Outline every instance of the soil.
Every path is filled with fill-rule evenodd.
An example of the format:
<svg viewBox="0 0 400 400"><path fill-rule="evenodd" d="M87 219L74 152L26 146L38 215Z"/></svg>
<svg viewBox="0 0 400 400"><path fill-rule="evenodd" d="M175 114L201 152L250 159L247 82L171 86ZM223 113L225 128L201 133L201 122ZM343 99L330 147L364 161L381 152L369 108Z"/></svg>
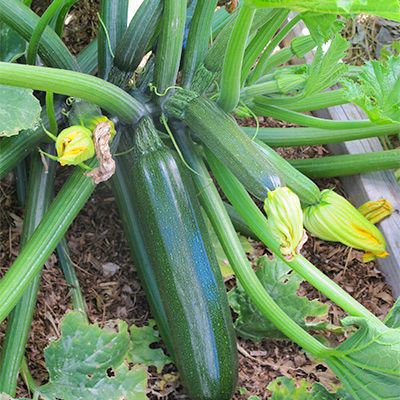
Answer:
<svg viewBox="0 0 400 400"><path fill-rule="evenodd" d="M111 192L107 184L101 184L68 231L67 237L72 257L85 298L90 320L102 324L111 319L123 319L130 324L143 325L151 317L146 299L138 281ZM273 379L282 375L312 382L318 381L329 387L338 383L334 376L326 366L311 359L296 345L288 341L274 341L266 340L257 344L238 338L240 364L238 392L233 399L242 400L257 394L262 400L270 397L266 387ZM333 244L310 238L303 250L303 254L321 270L338 283L366 307L382 319L393 303L391 292L375 263L362 264L360 260L361 253L338 244ZM31 372L38 382L45 382L47 378L43 357L43 350L52 338L59 337L59 323L65 312L71 309L69 289L57 264L57 259L53 255L44 268L39 296L26 354ZM2 245L0 253L0 275L4 274L18 253L24 210L17 204L14 179L11 174L0 184L0 241ZM94 34L96 23L93 8L98 2L82 1L73 11L68 30L67 43L79 43L74 49L78 51ZM161 375L149 368L149 399L188 399L183 393L174 366L167 366ZM304 283L299 292L311 299L317 298L330 304L328 320L337 326L346 314L309 285ZM280 150L287 157L320 157L328 152L323 146L307 147ZM342 192L339 181L330 179L317 182L321 188L333 187ZM261 126L282 126L282 123L266 118L260 118ZM334 345L344 337L327 334L325 339ZM117 267L112 277L107 272L106 263L114 263ZM24 383L20 382L18 389L18 396L28 396ZM253 242L253 246L257 248L257 256L267 252L261 244ZM0 343L5 327L3 323L0 327ZM86 34L82 34L81 21L85 22ZM60 173L59 184L65 179L65 173ZM37 1L36 7L42 6L47 2ZM243 122L253 126L252 119Z"/></svg>

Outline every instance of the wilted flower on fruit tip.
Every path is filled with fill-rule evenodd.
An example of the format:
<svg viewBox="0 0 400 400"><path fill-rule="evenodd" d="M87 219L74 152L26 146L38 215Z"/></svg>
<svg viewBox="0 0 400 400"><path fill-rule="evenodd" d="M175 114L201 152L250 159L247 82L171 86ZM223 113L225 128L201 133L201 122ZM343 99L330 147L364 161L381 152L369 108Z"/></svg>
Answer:
<svg viewBox="0 0 400 400"><path fill-rule="evenodd" d="M105 116L101 115L98 115L100 116L90 118L90 119L84 121L84 124L86 128L87 128L92 132L95 130L96 126L102 122L108 122L111 128L111 140L115 135L116 133L115 126L112 120L111 120Z"/></svg>
<svg viewBox="0 0 400 400"><path fill-rule="evenodd" d="M307 239L303 226L303 214L298 196L286 187L281 187L267 193L268 197L265 199L264 208L267 214L269 226L274 237L279 241L281 253L288 261L298 254Z"/></svg>
<svg viewBox="0 0 400 400"><path fill-rule="evenodd" d="M90 130L82 126L72 126L63 130L57 137L56 144L56 149L58 157L58 160L62 166L67 165L77 165L91 158L95 155L95 150L92 138L92 134Z"/></svg>
<svg viewBox="0 0 400 400"><path fill-rule="evenodd" d="M379 222L393 213L394 209L392 205L388 200L384 199L373 201L369 201L365 203L358 208L358 211L368 219L371 223L375 224Z"/></svg>
<svg viewBox="0 0 400 400"><path fill-rule="evenodd" d="M323 190L321 193L321 200L319 204L306 207L304 210L304 224L307 230L320 239L329 241L340 242L347 246L366 251L362 261L367 262L379 257L383 258L389 255L386 250L386 243L384 238L380 231L349 202L343 197L331 190Z"/></svg>

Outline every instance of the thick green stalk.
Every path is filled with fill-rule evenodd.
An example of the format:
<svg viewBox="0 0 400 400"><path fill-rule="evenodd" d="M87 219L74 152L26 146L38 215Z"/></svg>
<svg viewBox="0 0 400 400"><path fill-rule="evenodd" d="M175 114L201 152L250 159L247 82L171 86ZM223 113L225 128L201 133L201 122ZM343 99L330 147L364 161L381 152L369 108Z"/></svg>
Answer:
<svg viewBox="0 0 400 400"><path fill-rule="evenodd" d="M57 18L54 29L58 36L61 37L63 36L65 21L66 18L69 12L72 7L78 0L65 0L62 9L58 12Z"/></svg>
<svg viewBox="0 0 400 400"><path fill-rule="evenodd" d="M212 20L217 3L217 0L197 0L195 11L192 20L188 36L187 45L185 50L183 68L183 86L189 88L191 84L195 71L204 60L208 49L211 30Z"/></svg>
<svg viewBox="0 0 400 400"><path fill-rule="evenodd" d="M306 115L267 104L261 102L263 100L259 97L254 100L254 104L251 109L257 116L268 116L280 120L304 126L326 129L364 129L364 128L376 126L377 125L368 120L353 120L343 121L324 119Z"/></svg>
<svg viewBox="0 0 400 400"><path fill-rule="evenodd" d="M157 36L161 16L163 8L163 2L160 0L149 0L143 2L133 17L125 33L118 44L113 62L112 68L109 75L108 80L120 87L125 88L132 77L134 72Z"/></svg>
<svg viewBox="0 0 400 400"><path fill-rule="evenodd" d="M129 0L100 0L100 16L102 23L99 27L98 38L98 73L100 78L105 79L110 72L113 61L115 51L127 27L127 17Z"/></svg>
<svg viewBox="0 0 400 400"><path fill-rule="evenodd" d="M97 57L98 47L98 41L96 37L81 51L77 57L77 61L79 66L82 73L91 74L95 74L97 70L97 63L98 55Z"/></svg>
<svg viewBox="0 0 400 400"><path fill-rule="evenodd" d="M265 25L261 28L259 30L249 44L246 49L243 60L243 65L242 69L241 78L242 83L246 82L248 76L252 68L255 64L260 54L273 37L276 32L287 17L288 13L287 10L281 9L276 9L271 12L270 18L267 18Z"/></svg>
<svg viewBox="0 0 400 400"><path fill-rule="evenodd" d="M272 98L262 97L262 103L280 107L293 111L299 112L312 111L349 103L346 93L343 89L339 89L315 94L305 97L301 95L297 96L276 98ZM248 105L251 109L251 104ZM255 93L254 97L258 95ZM254 85L259 86L260 84Z"/></svg>
<svg viewBox="0 0 400 400"><path fill-rule="evenodd" d="M255 240L259 240L256 236L250 229L233 207L228 203L224 202L224 206L235 229L237 231L247 238L251 238Z"/></svg>
<svg viewBox="0 0 400 400"><path fill-rule="evenodd" d="M228 46L225 53L220 84L220 93L218 102L224 111L229 112L236 108L240 97L241 79L241 75L244 52L246 48L247 42L255 12L255 9L243 5L240 10L228 43Z"/></svg>
<svg viewBox="0 0 400 400"><path fill-rule="evenodd" d="M0 0L0 19L15 30L27 41L29 41L40 18L30 9L18 0ZM44 31L39 44L38 53L46 64L54 67L72 70L80 70L76 61L62 41L53 30L48 27Z"/></svg>
<svg viewBox="0 0 400 400"><path fill-rule="evenodd" d="M14 171L15 180L17 196L18 202L20 207L25 207L26 198L27 182L27 170L25 160L21 160L16 167Z"/></svg>
<svg viewBox="0 0 400 400"><path fill-rule="evenodd" d="M39 225L14 262L5 275L0 281L0 321L3 321L17 303L29 285L39 273L42 267L56 247L79 212L85 204L95 187L92 179L85 176L81 169L77 167L72 175L64 185L53 202ZM92 167L96 165L94 160L87 164Z"/></svg>
<svg viewBox="0 0 400 400"><path fill-rule="evenodd" d="M40 18L34 30L30 39L29 44L27 51L27 64L34 65L36 64L37 53L41 39L43 33L50 21L64 2L64 0L53 0L42 16Z"/></svg>
<svg viewBox="0 0 400 400"><path fill-rule="evenodd" d="M237 211L249 227L268 248L317 289L351 315L364 317L369 320L380 323L378 319L333 281L327 277L303 257L299 256L295 257L289 262L281 255L279 243L274 239L274 235L271 232L266 218L237 179L207 150L207 159L216 178L224 193Z"/></svg>
<svg viewBox="0 0 400 400"><path fill-rule="evenodd" d="M2 84L52 92L80 98L98 105L110 113L127 122L135 123L144 115L146 114L146 110L143 105L121 89L101 79L88 75L76 72L42 67L38 67L6 63L0 62L0 83Z"/></svg>
<svg viewBox="0 0 400 400"><path fill-rule="evenodd" d="M269 72L278 66L286 63L290 61L294 57L298 58L302 58L306 54L316 47L316 43L311 36L300 36L293 39L289 47L286 47L278 51L270 56L267 64L264 70L264 74Z"/></svg>
<svg viewBox="0 0 400 400"><path fill-rule="evenodd" d="M312 178L319 178L336 177L360 174L377 171L400 168L400 150L390 150L386 151L358 154L350 154L324 157L320 158L291 160L289 161L294 167L304 174Z"/></svg>
<svg viewBox="0 0 400 400"><path fill-rule="evenodd" d="M3 349L0 358L0 391L15 396L19 371L24 354L32 321L38 293L40 281L40 274L39 272L29 284L20 299L11 313L8 320ZM53 194L53 190L55 174L55 163L50 162L47 170L44 165L38 152L32 156L30 168L30 174L25 211L23 230L21 244L21 248L23 248L31 236L43 217L48 207Z"/></svg>
<svg viewBox="0 0 400 400"><path fill-rule="evenodd" d="M214 184L202 160L195 152L188 137L181 131L178 137L179 143L186 159L197 173L192 176L197 187L201 203L205 210L210 220L224 250L241 284L261 313L288 337L311 353L316 356L323 355L330 350L311 336L292 320L275 302L265 290L249 263L233 226L225 209L224 205Z"/></svg>
<svg viewBox="0 0 400 400"><path fill-rule="evenodd" d="M79 312L86 316L87 314L87 307L80 288L80 284L76 274L75 268L70 256L67 241L63 237L57 247L57 251L58 261L63 272L66 281L70 289L72 304L74 310Z"/></svg>
<svg viewBox="0 0 400 400"><path fill-rule="evenodd" d="M276 35L264 51L259 60L257 64L249 78L248 83L251 84L255 83L261 76L265 74L265 71L268 65L269 59L274 50L279 44L287 35L300 20L301 22L301 14L298 14L285 25Z"/></svg>
<svg viewBox="0 0 400 400"><path fill-rule="evenodd" d="M158 92L163 93L170 87L175 85L180 64L184 33L186 14L187 0L164 0L164 9L162 17L162 24L161 31L157 48L157 54L155 68L155 82ZM157 99L161 103L165 102L166 96Z"/></svg>
<svg viewBox="0 0 400 400"><path fill-rule="evenodd" d="M255 137L259 140L267 144L272 147L284 147L295 146L318 145L336 143L340 143L346 141L357 140L374 137L377 137L400 133L400 125L396 124L387 124L385 125L378 125L361 129L338 129L334 130L330 129L308 128L259 128L241 127L244 132L251 138Z"/></svg>
<svg viewBox="0 0 400 400"><path fill-rule="evenodd" d="M287 76L283 76L278 79L275 79L245 87L241 91L241 99L245 101L252 98L256 96L264 95L279 94L283 94L291 92L302 88L307 79L305 76L294 74L288 74Z"/></svg>

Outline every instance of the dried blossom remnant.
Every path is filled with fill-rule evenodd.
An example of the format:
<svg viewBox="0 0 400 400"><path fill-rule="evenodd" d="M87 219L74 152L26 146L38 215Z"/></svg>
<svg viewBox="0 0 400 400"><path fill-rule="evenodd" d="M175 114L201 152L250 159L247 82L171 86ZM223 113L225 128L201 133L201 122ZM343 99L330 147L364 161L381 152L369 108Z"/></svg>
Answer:
<svg viewBox="0 0 400 400"><path fill-rule="evenodd" d="M238 4L238 0L221 0L218 2L218 6L225 6L227 12L229 13L233 13L237 8Z"/></svg>
<svg viewBox="0 0 400 400"><path fill-rule="evenodd" d="M101 122L98 124L93 132L93 139L95 147L96 157L99 162L99 167L95 168L91 171L85 175L91 177L96 185L102 182L106 181L112 177L115 172L115 162L112 157L109 144L112 136L112 126L109 120L105 122Z"/></svg>

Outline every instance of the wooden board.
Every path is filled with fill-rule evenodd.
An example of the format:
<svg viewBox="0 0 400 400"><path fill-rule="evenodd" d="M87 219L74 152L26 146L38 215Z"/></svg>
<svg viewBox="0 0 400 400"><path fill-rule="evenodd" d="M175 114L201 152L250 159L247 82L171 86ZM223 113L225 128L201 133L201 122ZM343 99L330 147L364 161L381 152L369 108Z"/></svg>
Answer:
<svg viewBox="0 0 400 400"><path fill-rule="evenodd" d="M392 171L381 172L371 173L342 178L343 185L352 203L358 206L369 200L376 200L382 198L388 199L393 205L395 209L393 215L381 222L378 226L385 237L387 242L387 249L391 256L379 260L378 263L381 270L384 274L387 282L391 285L395 297L400 296L400 186L397 182ZM353 154L370 152L383 150L381 145L379 139L375 138L360 140L326 146L333 152L337 154ZM364 112L354 105L350 104L332 107L324 110L313 111L313 115L323 118L328 118L336 120L343 120L366 119ZM304 27L299 24L294 30L294 35L299 35L304 34ZM305 58L307 62L311 62L313 55L308 53Z"/></svg>

